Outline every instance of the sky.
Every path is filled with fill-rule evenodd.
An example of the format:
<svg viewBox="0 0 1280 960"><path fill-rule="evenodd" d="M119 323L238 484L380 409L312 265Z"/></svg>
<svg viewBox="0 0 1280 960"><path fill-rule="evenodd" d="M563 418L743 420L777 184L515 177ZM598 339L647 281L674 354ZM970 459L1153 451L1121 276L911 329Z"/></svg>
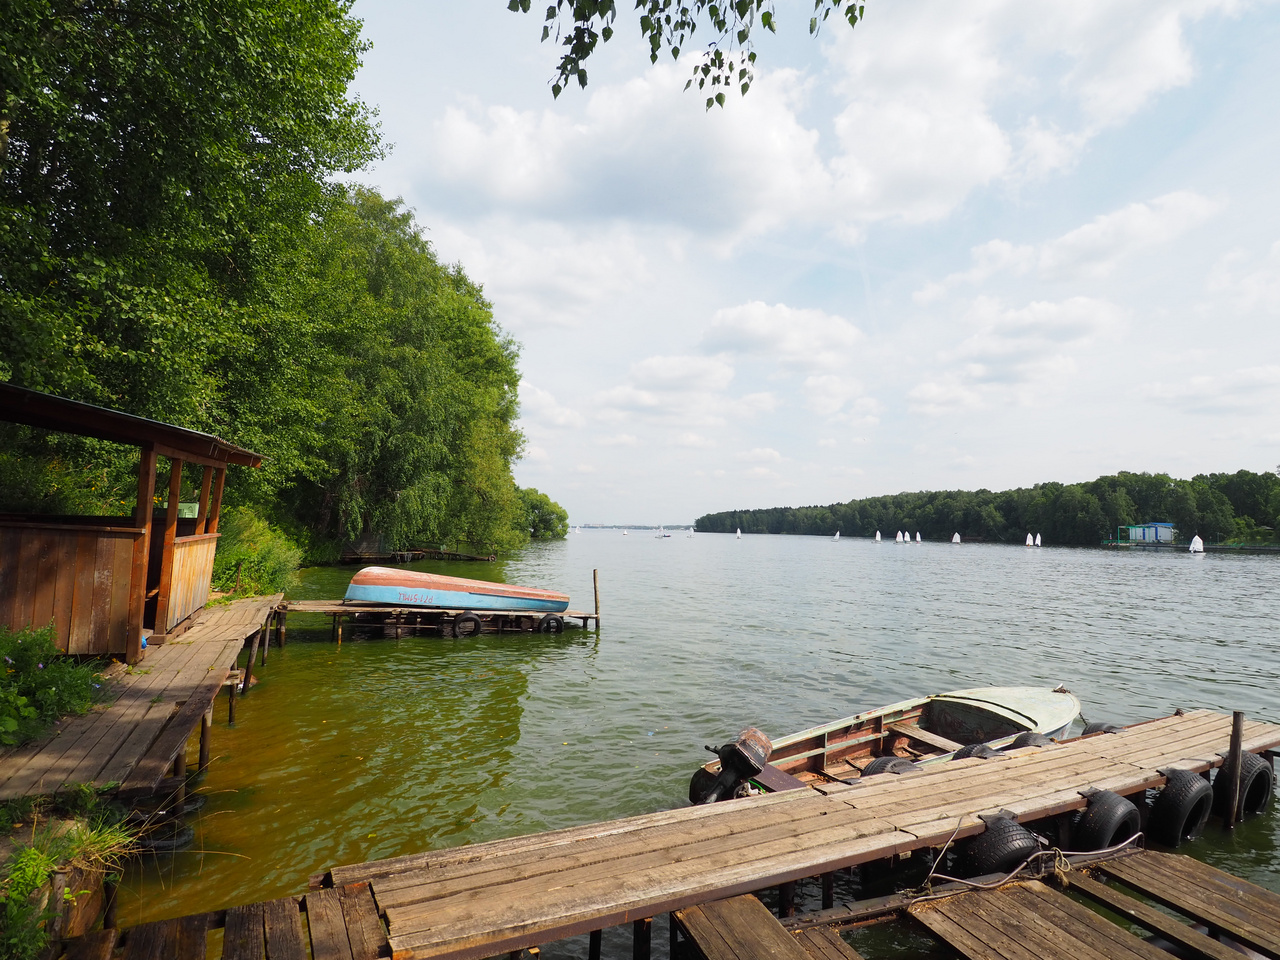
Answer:
<svg viewBox="0 0 1280 960"><path fill-rule="evenodd" d="M377 110L390 152L358 179L406 202L439 255L482 284L500 326L521 344L520 426L528 440L515 477L564 505L572 523L682 523L715 510L828 503L907 490L996 488L1085 480L1126 469L1174 474L1278 468L1280 452L1280 3L1240 0L870 1L856 30L833 18L811 38L809 2L777 2L778 35L758 38L756 84L709 112L697 90L683 91L699 50L653 65L625 2L613 38L588 61L590 86L551 97L557 45L539 42L542 15L509 13L503 0L355 0L370 49L354 92Z"/></svg>

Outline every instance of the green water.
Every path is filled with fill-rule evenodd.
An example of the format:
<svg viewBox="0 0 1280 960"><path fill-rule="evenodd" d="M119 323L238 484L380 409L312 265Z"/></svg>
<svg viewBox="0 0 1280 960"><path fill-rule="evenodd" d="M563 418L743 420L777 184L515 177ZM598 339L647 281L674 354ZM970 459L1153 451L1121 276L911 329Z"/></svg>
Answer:
<svg viewBox="0 0 1280 960"><path fill-rule="evenodd" d="M327 619L290 617L286 649L272 649L258 685L237 704L237 724L227 726L225 697L217 702L212 765L199 790L211 797L199 818L196 849L133 867L121 889L122 925L305 891L308 875L339 865L681 806L690 772L706 758L701 748L753 722L775 736L908 696L982 684L1067 684L1083 701L1086 718L1125 722L1166 714L1179 706L1245 710L1252 717L1280 722L1276 669L1280 661L1280 558L940 544L907 545L794 537L672 536L590 530L497 564L423 563L414 568L564 589L574 609L591 609L591 569L600 569L603 629L551 637L533 635L330 642ZM1226 835L1213 826L1191 853L1280 891L1280 819L1270 813ZM869 956L899 956L927 948L928 939L894 925L857 934ZM354 567L305 570L297 598L340 598Z"/></svg>

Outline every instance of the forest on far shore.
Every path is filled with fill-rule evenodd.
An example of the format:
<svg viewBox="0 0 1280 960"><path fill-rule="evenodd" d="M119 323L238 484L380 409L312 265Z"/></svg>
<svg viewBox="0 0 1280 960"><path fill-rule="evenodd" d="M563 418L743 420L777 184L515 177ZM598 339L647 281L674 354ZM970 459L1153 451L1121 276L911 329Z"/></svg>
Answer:
<svg viewBox="0 0 1280 960"><path fill-rule="evenodd" d="M1205 542L1274 543L1280 524L1280 475L1239 470L1235 473L1200 474L1187 481L1164 474L1122 472L1081 483L1050 482L1002 491L919 491L865 498L823 506L779 507L710 513L696 519L697 531L812 535L873 536L878 531L891 537L899 530L919 531L924 540L949 540L955 532L965 540L1022 543L1028 533L1039 533L1048 544L1095 545L1116 535L1117 527L1150 522L1173 522L1181 542L1199 534Z"/></svg>

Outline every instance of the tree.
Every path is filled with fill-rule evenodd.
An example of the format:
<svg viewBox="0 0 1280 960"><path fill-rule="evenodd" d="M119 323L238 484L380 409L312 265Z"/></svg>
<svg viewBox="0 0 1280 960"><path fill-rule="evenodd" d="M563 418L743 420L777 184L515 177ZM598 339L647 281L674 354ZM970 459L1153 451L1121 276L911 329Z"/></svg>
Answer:
<svg viewBox="0 0 1280 960"><path fill-rule="evenodd" d="M641 34L649 44L651 62L656 62L664 50L677 60L700 26L713 35L685 88L696 83L700 90L711 88L705 106L725 105L725 92L736 85L744 96L753 82L756 57L751 35L757 25L771 32L777 31L773 0L636 0ZM551 92L557 97L573 78L585 89L588 81L584 65L601 41L611 40L618 14L616 0L556 0L546 10L542 41L554 35L564 49ZM809 22L809 32L815 35L833 12L853 27L864 15L864 6L852 0L814 0L814 13ZM529 13L531 0L509 0L508 10Z"/></svg>
<svg viewBox="0 0 1280 960"><path fill-rule="evenodd" d="M567 511L535 488L522 488L519 492L525 510L526 522L531 538L535 540L564 539L568 533Z"/></svg>

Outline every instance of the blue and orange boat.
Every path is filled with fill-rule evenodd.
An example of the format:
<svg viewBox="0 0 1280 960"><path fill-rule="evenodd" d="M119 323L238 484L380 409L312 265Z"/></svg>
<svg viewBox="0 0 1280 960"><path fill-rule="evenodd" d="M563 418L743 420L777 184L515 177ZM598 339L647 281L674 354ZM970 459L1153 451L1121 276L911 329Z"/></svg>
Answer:
<svg viewBox="0 0 1280 960"><path fill-rule="evenodd" d="M570 596L541 588L520 586L399 569L374 566L361 569L352 579L345 595L346 601L400 607L418 607L449 610L549 613L561 613L567 609Z"/></svg>

